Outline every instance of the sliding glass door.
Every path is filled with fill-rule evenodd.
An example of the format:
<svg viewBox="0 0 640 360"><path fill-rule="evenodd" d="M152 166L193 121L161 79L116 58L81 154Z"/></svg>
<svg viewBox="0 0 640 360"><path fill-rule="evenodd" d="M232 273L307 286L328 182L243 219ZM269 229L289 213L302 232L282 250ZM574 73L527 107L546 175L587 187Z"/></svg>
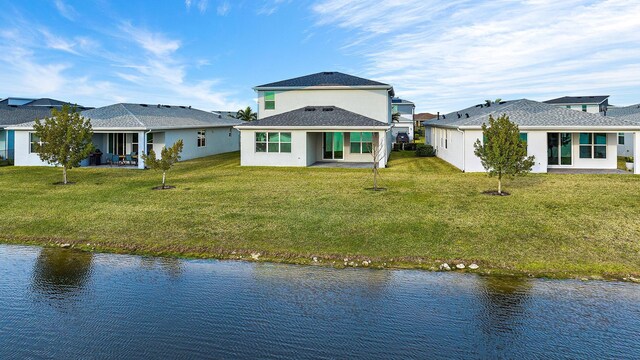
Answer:
<svg viewBox="0 0 640 360"><path fill-rule="evenodd" d="M340 132L330 132L326 133L323 133L323 159L328 160L343 159L344 143L344 133Z"/></svg>
<svg viewBox="0 0 640 360"><path fill-rule="evenodd" d="M548 149L548 165L572 165L572 133L547 133Z"/></svg>

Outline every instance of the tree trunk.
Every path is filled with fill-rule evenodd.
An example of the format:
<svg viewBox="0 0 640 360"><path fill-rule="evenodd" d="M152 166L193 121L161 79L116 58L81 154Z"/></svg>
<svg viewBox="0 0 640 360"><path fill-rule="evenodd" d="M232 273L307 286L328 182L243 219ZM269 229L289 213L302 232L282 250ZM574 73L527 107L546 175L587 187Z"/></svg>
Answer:
<svg viewBox="0 0 640 360"><path fill-rule="evenodd" d="M378 165L377 167L377 162L374 162L374 166L373 170L374 176L374 181L373 190L376 191L377 191L377 171Z"/></svg>
<svg viewBox="0 0 640 360"><path fill-rule="evenodd" d="M63 166L63 184L67 185L67 170L66 166Z"/></svg>
<svg viewBox="0 0 640 360"><path fill-rule="evenodd" d="M162 189L165 189L165 187L166 173L167 172L163 171L162 180Z"/></svg>
<svg viewBox="0 0 640 360"><path fill-rule="evenodd" d="M501 177L498 177L498 194L502 195L500 194L502 194L501 187Z"/></svg>

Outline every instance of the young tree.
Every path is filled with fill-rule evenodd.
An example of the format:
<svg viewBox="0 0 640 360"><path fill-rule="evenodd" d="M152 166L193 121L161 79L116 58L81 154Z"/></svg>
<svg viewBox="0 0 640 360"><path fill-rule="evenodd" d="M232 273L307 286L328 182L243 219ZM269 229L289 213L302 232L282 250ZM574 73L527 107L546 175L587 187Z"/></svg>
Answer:
<svg viewBox="0 0 640 360"><path fill-rule="evenodd" d="M246 109L242 109L237 112L236 117L238 119L246 121L252 121L257 120L257 113L253 112L250 106L247 106Z"/></svg>
<svg viewBox="0 0 640 360"><path fill-rule="evenodd" d="M378 188L379 166L380 161L382 160L385 154L384 148L380 145L380 141L378 133L372 133L372 139L371 146L367 145L369 151L372 156L373 160L372 164L373 178L373 186L372 191L377 191L381 188ZM363 143L363 147L365 146Z"/></svg>
<svg viewBox="0 0 640 360"><path fill-rule="evenodd" d="M87 158L94 148L92 142L92 128L89 119L86 119L79 114L75 106L64 105L60 110L53 108L51 117L44 119L44 122L36 120L34 125L35 135L40 139L36 146L36 150L41 160L56 166L62 166L63 170L63 183L67 185L67 170L78 166L83 159Z"/></svg>
<svg viewBox="0 0 640 360"><path fill-rule="evenodd" d="M166 172L170 170L173 165L181 159L180 154L183 149L183 142L181 138L169 148L163 147L161 154L161 158L157 160L155 152L151 148L147 154L142 154L141 157L144 161L145 165L151 169L162 171L162 185L161 189L167 189L166 182Z"/></svg>
<svg viewBox="0 0 640 360"><path fill-rule="evenodd" d="M482 125L483 134L485 139L484 144L479 140L474 143L475 155L479 157L483 166L490 177L497 176L498 180L498 194L502 194L502 189L501 182L504 175L514 176L519 175L523 175L529 172L533 166L535 162L534 156L527 156L527 149L526 142L520 139L520 134L518 126L514 123L510 121L508 115L504 114L496 119L491 116L489 118L489 127L486 123Z"/></svg>

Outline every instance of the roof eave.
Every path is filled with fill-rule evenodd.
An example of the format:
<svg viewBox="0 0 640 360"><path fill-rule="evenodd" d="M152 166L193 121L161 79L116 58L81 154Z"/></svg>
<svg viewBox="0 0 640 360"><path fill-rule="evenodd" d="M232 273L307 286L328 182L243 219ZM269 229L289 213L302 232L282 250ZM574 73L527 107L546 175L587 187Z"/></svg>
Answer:
<svg viewBox="0 0 640 360"><path fill-rule="evenodd" d="M271 129L300 130L359 130L366 129L383 130L387 130L392 126L386 125L388 126L259 126L255 126L239 125L234 127L235 129L242 130L252 130Z"/></svg>
<svg viewBox="0 0 640 360"><path fill-rule="evenodd" d="M285 91L288 90L349 90L354 89L385 90L391 90L393 93L393 87L390 85L365 85L351 86L333 85L328 86L278 86L271 87L259 86L253 87L253 91L259 91L272 90L276 91L281 90Z"/></svg>

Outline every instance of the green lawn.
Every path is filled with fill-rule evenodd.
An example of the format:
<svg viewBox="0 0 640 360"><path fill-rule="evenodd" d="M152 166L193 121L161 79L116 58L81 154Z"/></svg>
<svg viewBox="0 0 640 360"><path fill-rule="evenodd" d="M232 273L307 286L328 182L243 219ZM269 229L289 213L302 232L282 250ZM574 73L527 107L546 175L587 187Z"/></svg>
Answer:
<svg viewBox="0 0 640 360"><path fill-rule="evenodd" d="M511 197L482 196L481 191L496 187L495 181L482 174L465 174L436 158L415 158L412 152L400 153L394 152L387 169L381 170L381 184L389 191L373 192L364 189L372 186L371 171L366 169L280 168L240 168L238 152L179 163L168 175L168 183L177 186L175 190L151 191L159 183L160 173L122 169L72 169L69 177L76 185L56 186L51 184L61 180L61 169L40 167L1 167L0 172L2 222L0 236L5 242L45 244L70 241L79 247L107 251L202 257L246 258L253 252L260 252L263 259L304 263L317 255L323 263L343 264L343 258L373 260L373 266L434 268L438 261L477 261L482 270L496 272L523 272L536 275L561 277L594 275L619 278L640 273L640 177L615 175L532 175L505 182Z"/></svg>

